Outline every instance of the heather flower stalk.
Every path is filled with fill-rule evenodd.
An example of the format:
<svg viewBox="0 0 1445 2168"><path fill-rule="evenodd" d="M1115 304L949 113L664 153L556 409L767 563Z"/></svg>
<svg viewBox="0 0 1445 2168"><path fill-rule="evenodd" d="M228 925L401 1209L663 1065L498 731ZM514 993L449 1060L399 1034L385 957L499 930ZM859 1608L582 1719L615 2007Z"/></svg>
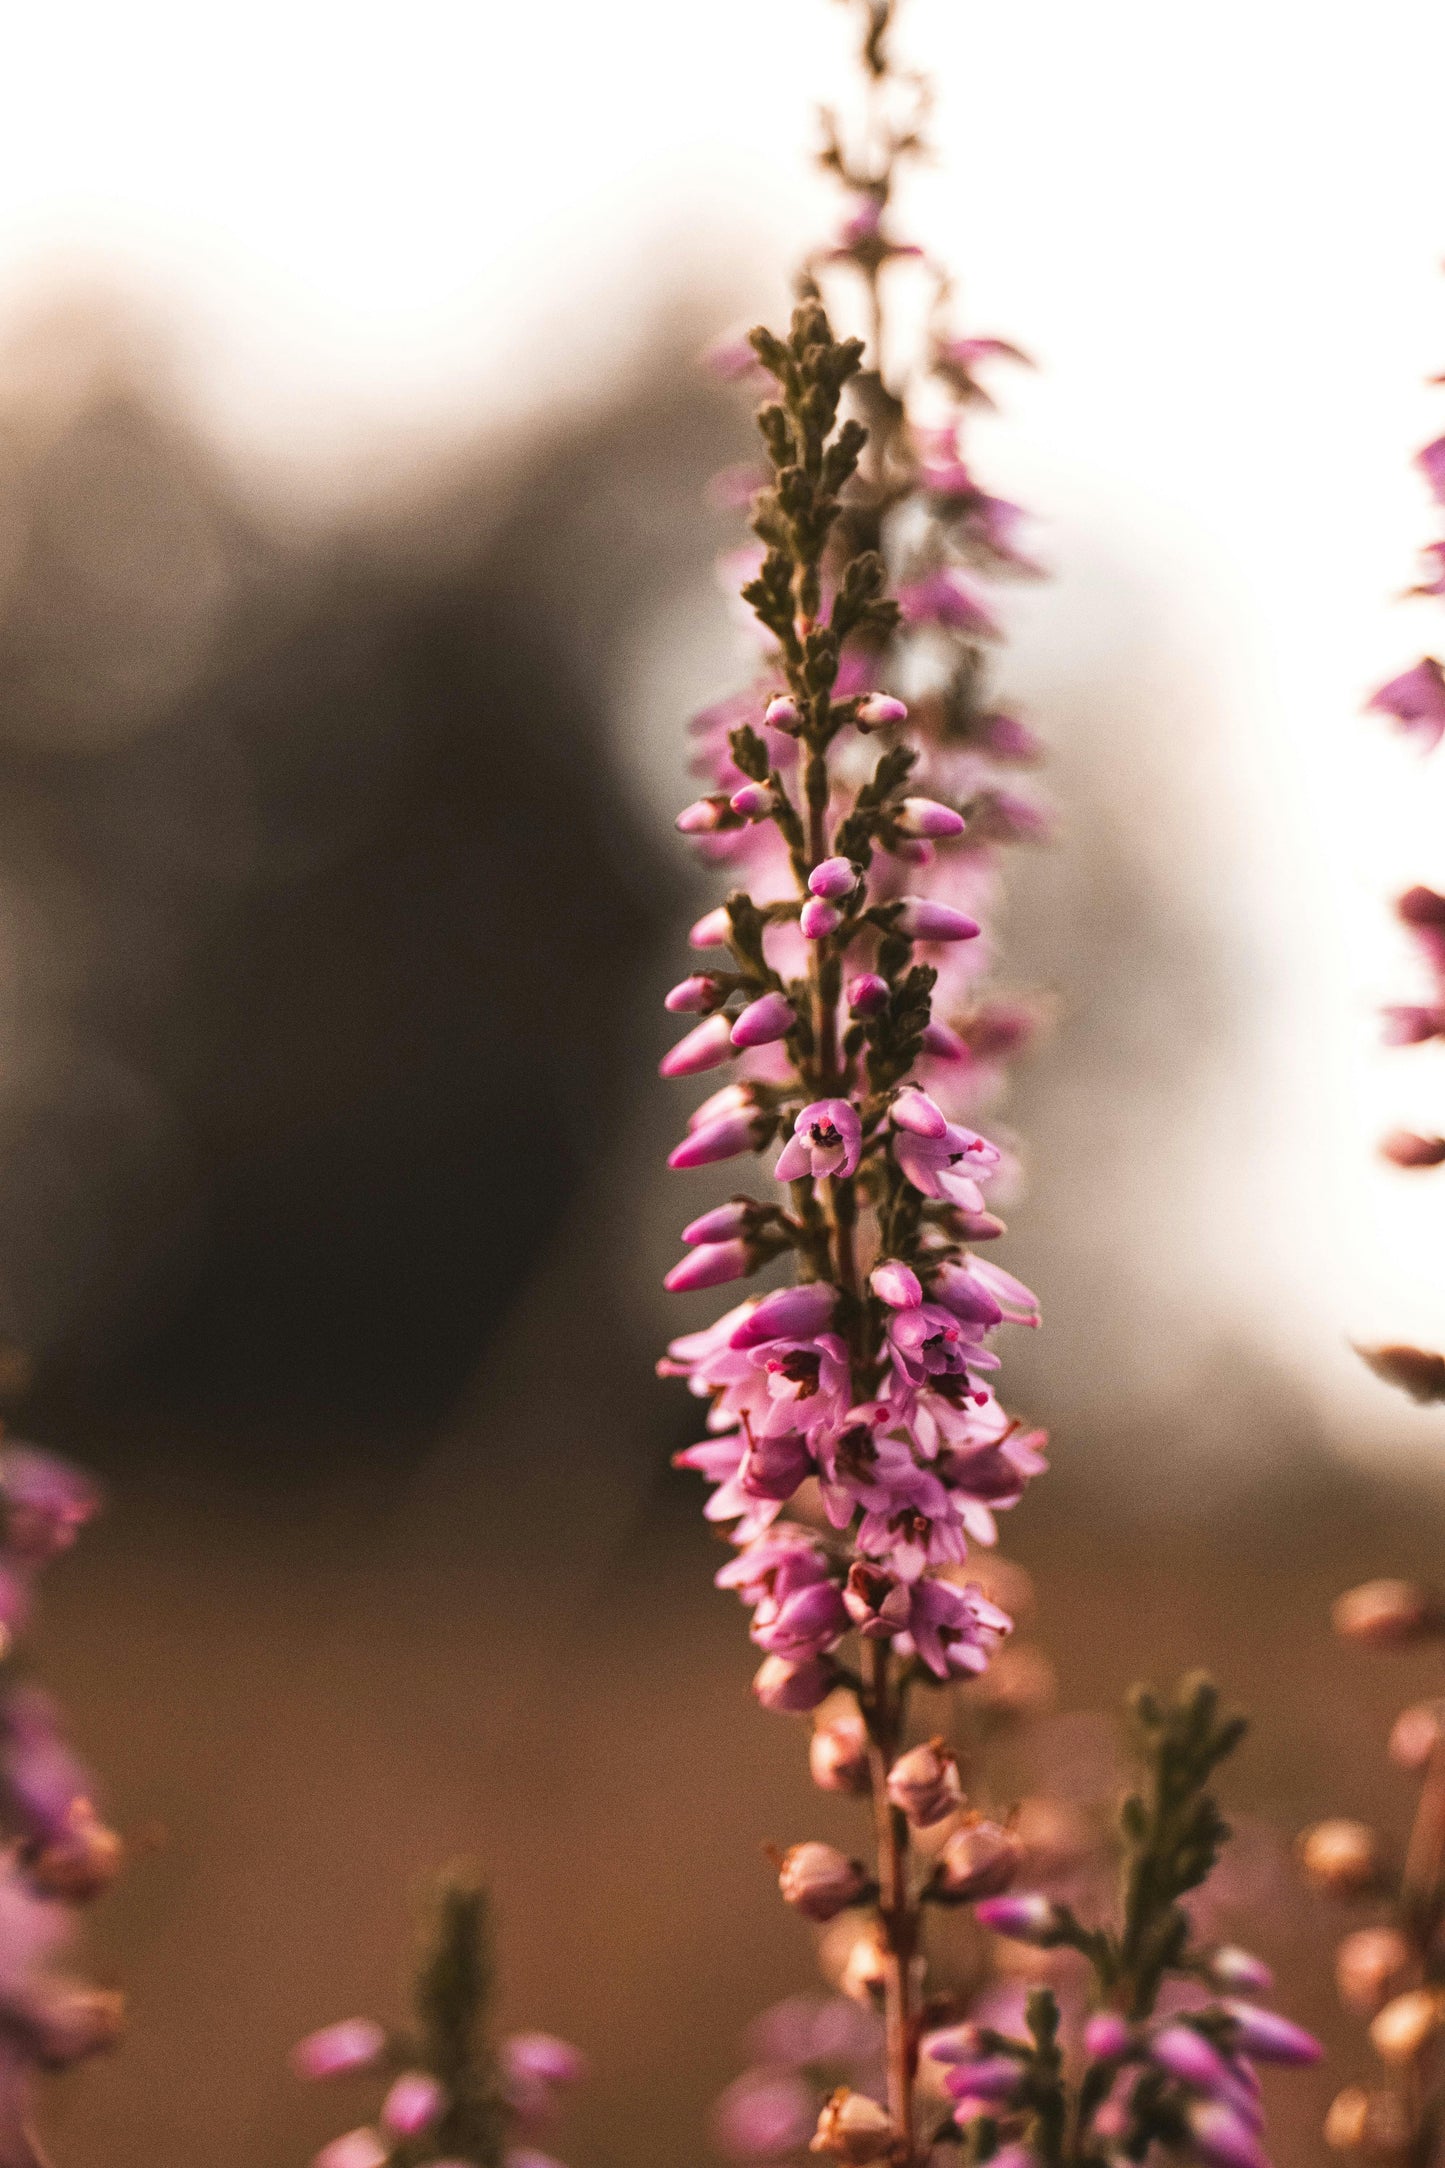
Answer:
<svg viewBox="0 0 1445 2168"><path fill-rule="evenodd" d="M471 1874L453 1869L439 1883L430 1911L414 1989L414 2021L410 2028L389 2029L366 2017L337 2021L306 2037L292 2053L296 2074L313 2082L365 2077L385 2087L375 2120L349 2131L318 2152L312 2168L560 2168L538 2146L559 2118L564 2093L586 2074L582 2056L570 2043L541 2032L512 2035L493 2047L487 2024L494 1983L488 1899Z"/></svg>
<svg viewBox="0 0 1445 2168"><path fill-rule="evenodd" d="M1043 1465L1043 1437L1006 1413L992 1390L999 1328L1039 1322L1032 1293L975 1249L1005 1231L991 1204L1009 1174L1006 1153L970 1125L1031 1025L1026 1009L981 998L998 845L1040 835L1045 818L999 771L1038 755L1031 732L987 700L987 650L1000 628L978 576L1037 572L1018 544L1019 509L981 490L963 456L959 429L984 364L1016 350L951 331L949 280L892 226L896 177L921 147L927 88L893 61L894 0L859 0L867 110L854 137L826 114L823 160L851 193L840 235L809 264L787 334L758 329L719 355L727 374L771 382L758 416L768 467L748 480L757 550L732 557L763 651L753 687L697 718L697 766L710 786L677 820L708 861L744 877L690 932L694 949L727 954L678 982L665 1006L696 1021L660 1064L669 1078L729 1072L695 1112L669 1163L681 1170L772 1152L773 1194L741 1194L690 1221L668 1286L681 1293L738 1281L785 1260L788 1280L673 1342L662 1366L708 1404L707 1438L678 1457L714 1486L706 1511L735 1547L716 1578L751 1608L758 1698L769 1710L816 1715L809 1765L819 1786L868 1800L873 1830L864 1859L810 1840L777 1855L782 1897L812 1923L861 1919L842 1984L883 2012L878 2097L844 2081L825 2101L809 2145L846 2162L911 2164L939 2142L959 2142L970 2160L1077 2162L1141 2155L1155 2139L1229 2168L1260 2168L1254 2059L1309 2060L1308 2037L1248 2003L1225 2004L1180 1901L1208 1874L1224 1831L1206 1784L1237 1734L1201 1680L1167 1707L1139 1699L1154 1786L1125 1810L1129 1878L1119 1928L1087 1926L1045 1890L1012 1891L1024 1853L1011 1828L972 1808L944 1732L915 1737L914 1697L983 1675L1013 1624L969 1564ZM980 1926L1039 1951L1072 1951L1094 1970L1096 2021L1079 2054L1050 1985L1029 1998L1027 2038L970 2025L940 2036L923 1932L930 1907L972 1905ZM824 2065L811 2044L748 2093L743 2121L773 2158L789 2150L804 2080ZM930 303L921 351L900 354L889 302L898 277L926 279ZM928 2128L928 2071L951 2061L952 2112ZM864 322L868 340L835 335L823 292Z"/></svg>

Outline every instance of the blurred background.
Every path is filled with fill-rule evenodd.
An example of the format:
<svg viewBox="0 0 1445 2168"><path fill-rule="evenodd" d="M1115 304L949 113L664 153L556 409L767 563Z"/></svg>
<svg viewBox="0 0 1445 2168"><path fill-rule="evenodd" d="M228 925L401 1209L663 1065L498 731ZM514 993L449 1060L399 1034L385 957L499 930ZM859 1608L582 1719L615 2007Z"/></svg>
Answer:
<svg viewBox="0 0 1445 2168"><path fill-rule="evenodd" d="M492 1873L502 1906L507 2016L579 2039L598 2067L566 2157L582 2168L694 2158L747 2018L811 1967L757 1846L824 1831L794 1728L754 1711L741 1615L711 1588L698 1485L667 1467L691 1417L650 1365L673 1320L658 1283L693 1195L657 1171L688 1099L654 1075L682 929L708 894L672 837L686 715L737 675L736 635L711 560L734 530L702 501L707 474L748 451L746 409L695 368L716 332L785 309L790 266L833 216L808 160L813 102L846 88L846 18L823 0L501 6L64 0L8 18L0 155L0 1376L9 1423L102 1471L113 1503L53 1590L45 1654L122 1826L166 1832L101 1911L98 1948L135 2001L125 2052L58 2089L48 2112L62 2160L289 2168L348 2119L286 2074L289 2042L333 2015L396 2009L417 1879L460 1852ZM1350 1341L1441 1335L1439 1194L1372 1159L1383 1127L1440 1125L1439 1049L1380 1056L1371 1009L1415 990L1387 897L1445 872L1440 774L1358 717L1361 698L1433 637L1396 598L1432 526L1409 454L1442 426L1445 302L1437 109L1445 20L1423 0L1344 8L910 0L909 46L938 77L940 162L907 209L959 276L969 328L1016 339L1040 361L975 439L989 484L1036 507L1053 582L1009 595L1007 685L1049 741L1059 841L1013 863L1008 975L1051 992L1056 1023L1006 1108L1030 1167L1003 1256L1043 1293L1047 1329L1012 1359L1012 1397L1057 1434L1058 1468L1016 1519L1067 1708L1109 1704L1132 1676L1205 1661L1259 1717L1230 1797L1282 1836L1321 1811L1406 1813L1381 1751L1390 1711L1418 1681L1330 1643L1329 1596L1367 1573L1430 1568L1445 1521L1441 1423L1373 1383ZM1325 1984L1329 1924L1281 1899L1268 1916L1290 2008L1346 2043ZM1325 2079L1281 2093L1281 2161L1312 2159Z"/></svg>

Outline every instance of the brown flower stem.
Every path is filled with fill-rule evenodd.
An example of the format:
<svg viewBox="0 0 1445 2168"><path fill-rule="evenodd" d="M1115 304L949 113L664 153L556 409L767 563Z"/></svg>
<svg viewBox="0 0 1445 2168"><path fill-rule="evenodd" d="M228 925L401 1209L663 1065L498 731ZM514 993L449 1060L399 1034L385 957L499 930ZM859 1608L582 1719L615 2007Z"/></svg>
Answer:
<svg viewBox="0 0 1445 2168"><path fill-rule="evenodd" d="M865 1646L866 1689L862 1705L867 1731L877 1858L878 1908L884 1976L885 2048L889 2113L898 2134L897 2162L905 2168L916 2158L913 2102L916 2047L912 1987L912 1960L918 1944L919 1917L908 1893L908 1821L887 1799L886 1780L901 1739L902 1697L891 1675L891 1653L887 1641L869 1640Z"/></svg>

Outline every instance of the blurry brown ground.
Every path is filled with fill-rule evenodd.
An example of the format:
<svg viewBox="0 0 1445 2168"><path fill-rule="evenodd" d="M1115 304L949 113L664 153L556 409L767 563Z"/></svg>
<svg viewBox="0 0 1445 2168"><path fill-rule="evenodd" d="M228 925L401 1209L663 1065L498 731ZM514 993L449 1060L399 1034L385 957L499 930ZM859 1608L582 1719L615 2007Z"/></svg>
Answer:
<svg viewBox="0 0 1445 2168"><path fill-rule="evenodd" d="M134 2035L119 2057L56 2089L51 2122L63 2164L290 2168L367 2106L296 2086L284 2064L296 2035L336 2015L397 2012L417 1882L460 1853L491 1875L502 1914L506 2017L582 2042L597 2071L560 2152L578 2168L698 2158L707 2108L757 2007L810 1978L808 1935L779 1907L759 1843L849 1827L804 1784L799 1731L753 1709L740 1612L713 1590L695 1486L666 1467L690 1431L683 1396L650 1378L659 1308L643 1314L680 1210L648 1173L679 1114L650 1073L688 895L607 765L603 688L645 611L705 586L709 541L696 490L738 438L710 403L654 389L557 441L498 457L478 442L399 503L318 533L259 512L115 326L75 319L12 370L0 492L0 1328L15 1375L14 1423L105 1472L113 1508L56 1580L42 1652L122 1825L168 1832L102 1909L96 1946L133 1996ZM1402 1820L1405 1788L1382 1757L1390 1715L1426 1676L1336 1648L1323 1624L1332 1593L1368 1573L1432 1567L1445 1489L1373 1482L1331 1460L1303 1395L1262 1347L1217 1346L1166 1301L1169 1261L1133 1254L1106 1200L1107 1166L1167 1183L1162 1130L1188 1126L1191 1084L1230 1053L1224 962L1099 821L1084 848L1024 869L1012 940L1018 962L1069 989L1059 1028L1011 1111L1028 1137L1035 1190L1008 1258L1043 1289L1050 1327L1012 1366L1021 1399L1059 1435L1060 1469L1018 1513L1009 1548L1036 1573L1065 1707L1111 1706L1130 1679L1207 1663L1257 1720L1227 1794L1286 1833L1326 1809ZM1312 2160L1327 2086L1355 2073L1326 1985L1330 1923L1305 1899L1236 1922L1280 1966L1285 2004L1345 2049L1329 2075L1277 2086L1277 2159ZM1057 767L1061 797L1088 792L1087 735L1115 689L1081 686Z"/></svg>

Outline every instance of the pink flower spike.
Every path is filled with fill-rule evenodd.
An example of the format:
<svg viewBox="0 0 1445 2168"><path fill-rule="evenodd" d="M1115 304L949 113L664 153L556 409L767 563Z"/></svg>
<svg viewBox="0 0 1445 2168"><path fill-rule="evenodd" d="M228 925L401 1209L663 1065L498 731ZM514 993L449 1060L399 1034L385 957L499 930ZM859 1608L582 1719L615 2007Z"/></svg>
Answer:
<svg viewBox="0 0 1445 2168"><path fill-rule="evenodd" d="M915 1087L905 1086L895 1097L890 1111L894 1126L919 1136L936 1139L944 1137L948 1128L947 1119L942 1110L928 1095Z"/></svg>
<svg viewBox="0 0 1445 2168"><path fill-rule="evenodd" d="M723 997L722 989L717 980L706 974L693 974L676 984L664 998L664 1008L670 1013L707 1014L718 1006Z"/></svg>
<svg viewBox="0 0 1445 2168"><path fill-rule="evenodd" d="M856 1109L847 1100L833 1099L808 1104L796 1118L794 1136L785 1147L774 1171L778 1180L786 1182L805 1178L850 1177L856 1171L861 1151L861 1121Z"/></svg>
<svg viewBox="0 0 1445 2168"><path fill-rule="evenodd" d="M950 906L928 898L904 897L895 923L899 931L913 939L936 942L951 942L973 939L982 931L976 921Z"/></svg>
<svg viewBox="0 0 1445 2168"><path fill-rule="evenodd" d="M951 808L936 801L920 797L908 797L903 800L895 824L903 835L933 839L958 836L966 826L963 816Z"/></svg>
<svg viewBox="0 0 1445 2168"><path fill-rule="evenodd" d="M446 2095L438 2079L423 2071L411 2071L400 2074L388 2091L381 2109L381 2124L403 2137L417 2137L439 2119L446 2102Z"/></svg>
<svg viewBox="0 0 1445 2168"><path fill-rule="evenodd" d="M765 708L764 721L768 727L787 733L796 729L799 719L796 703L789 694L781 694L773 697Z"/></svg>
<svg viewBox="0 0 1445 2168"><path fill-rule="evenodd" d="M1433 751L1445 734L1445 673L1435 659L1428 657L1378 690L1367 703L1368 710L1391 716L1404 733L1418 739L1422 753Z"/></svg>
<svg viewBox="0 0 1445 2168"><path fill-rule="evenodd" d="M688 932L688 944L695 948L728 947L731 931L731 922L725 906L719 906L698 919Z"/></svg>
<svg viewBox="0 0 1445 2168"><path fill-rule="evenodd" d="M845 857L832 857L823 861L809 873L808 886L812 896L830 901L837 901L850 894L858 886L859 875L857 867Z"/></svg>
<svg viewBox="0 0 1445 2168"><path fill-rule="evenodd" d="M727 1283L748 1275L753 1268L750 1247L743 1239L734 1238L718 1243L702 1243L689 1249L684 1256L665 1276L663 1285L670 1292L689 1292Z"/></svg>
<svg viewBox="0 0 1445 2168"><path fill-rule="evenodd" d="M763 1344L770 1340L782 1338L807 1338L825 1329L831 1320L837 1299L836 1290L827 1282L809 1282L779 1290L762 1298L736 1326L729 1337L728 1347L736 1351Z"/></svg>
<svg viewBox="0 0 1445 2168"><path fill-rule="evenodd" d="M908 712L906 704L897 698L881 693L876 692L864 695L856 711L856 722L863 730L900 724L907 720Z"/></svg>
<svg viewBox="0 0 1445 2168"><path fill-rule="evenodd" d="M296 2074L308 2080L320 2080L372 2069L386 2050L387 2036L380 2024L365 2018L356 2018L332 2024L307 2036L293 2049L290 2060Z"/></svg>
<svg viewBox="0 0 1445 2168"><path fill-rule="evenodd" d="M888 1006L889 990L887 982L878 974L865 973L851 981L847 989L847 997L850 1014L855 1017L867 1017L879 1014Z"/></svg>
<svg viewBox="0 0 1445 2168"><path fill-rule="evenodd" d="M769 785L749 782L733 794L729 802L732 811L741 817L751 821L765 818L771 814L776 804L775 793Z"/></svg>
<svg viewBox="0 0 1445 2168"><path fill-rule="evenodd" d="M1425 478L1433 498L1437 504L1445 504L1445 436L1435 440L1421 450L1416 456L1415 463Z"/></svg>
<svg viewBox="0 0 1445 2168"><path fill-rule="evenodd" d="M668 1155L668 1166L674 1169L687 1169L722 1161L756 1148L757 1138L756 1120L751 1112L741 1110L700 1125L689 1133Z"/></svg>
<svg viewBox="0 0 1445 2168"><path fill-rule="evenodd" d="M695 1027L666 1054L658 1065L660 1076L674 1078L697 1074L717 1066L729 1058L734 1051L729 1021L725 1015L717 1012Z"/></svg>
<svg viewBox="0 0 1445 2168"><path fill-rule="evenodd" d="M785 1037L796 1021L792 1005L781 992L773 991L762 996L743 1009L731 1027L731 1042L734 1047L745 1049L774 1042Z"/></svg>
<svg viewBox="0 0 1445 2168"><path fill-rule="evenodd" d="M916 1307L922 1303L922 1287L915 1273L907 1266L896 1260L888 1259L875 1266L870 1276L870 1285L874 1294L881 1300L895 1309L907 1309Z"/></svg>
<svg viewBox="0 0 1445 2168"><path fill-rule="evenodd" d="M690 1223L682 1231L682 1241L691 1246L724 1242L746 1234L758 1209L750 1199L738 1198L711 1210Z"/></svg>
<svg viewBox="0 0 1445 2168"><path fill-rule="evenodd" d="M802 906L799 918L800 931L807 940L823 939L835 932L842 922L842 914L833 903L817 897L810 897Z"/></svg>

